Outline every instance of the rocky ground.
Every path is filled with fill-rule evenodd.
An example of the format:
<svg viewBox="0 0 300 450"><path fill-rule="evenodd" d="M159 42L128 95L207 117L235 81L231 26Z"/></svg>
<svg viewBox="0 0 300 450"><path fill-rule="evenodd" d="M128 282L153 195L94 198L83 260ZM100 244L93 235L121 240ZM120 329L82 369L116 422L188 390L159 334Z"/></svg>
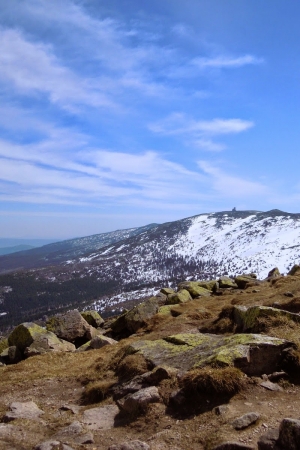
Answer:
<svg viewBox="0 0 300 450"><path fill-rule="evenodd" d="M62 324L52 320L47 325L47 348L41 338L22 347L20 333L14 333L8 344L14 351L6 349L1 353L3 362L16 362L11 358L33 355L17 363L0 366L0 449L15 450L69 450L108 450L261 449L300 449L300 383L300 360L299 356L300 332L300 272L296 270L284 278L274 271L268 280L260 281L249 275L236 281L221 279L218 285L184 283L176 293L165 289L155 297L117 319L99 323L98 333L84 324L85 342L90 338L89 343L80 348L84 337L63 330ZM78 350L61 351L51 333L55 334L63 346L66 341L73 343ZM276 430L273 439L261 439L269 430Z"/></svg>

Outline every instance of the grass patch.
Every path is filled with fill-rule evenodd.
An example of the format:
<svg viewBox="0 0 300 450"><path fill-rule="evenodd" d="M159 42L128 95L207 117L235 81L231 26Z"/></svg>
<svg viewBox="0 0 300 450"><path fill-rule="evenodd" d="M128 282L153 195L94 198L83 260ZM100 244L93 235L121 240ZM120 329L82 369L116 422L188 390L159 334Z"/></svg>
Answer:
<svg viewBox="0 0 300 450"><path fill-rule="evenodd" d="M142 355L138 354L134 354L132 355L128 355L123 358L119 363L116 369L116 373L121 380L129 379L137 375L141 375L147 372L153 368L149 363Z"/></svg>
<svg viewBox="0 0 300 450"><path fill-rule="evenodd" d="M192 395L196 395L204 393L210 394L233 395L240 391L243 386L243 382L244 374L239 369L231 367L221 368L206 367L204 368L194 369L190 371L180 380L180 384L186 394Z"/></svg>
<svg viewBox="0 0 300 450"><path fill-rule="evenodd" d="M118 379L112 379L108 380L105 380L97 381L90 383L86 386L85 390L82 396L82 400L84 404L88 404L101 402L111 394L111 388L116 384L117 380Z"/></svg>

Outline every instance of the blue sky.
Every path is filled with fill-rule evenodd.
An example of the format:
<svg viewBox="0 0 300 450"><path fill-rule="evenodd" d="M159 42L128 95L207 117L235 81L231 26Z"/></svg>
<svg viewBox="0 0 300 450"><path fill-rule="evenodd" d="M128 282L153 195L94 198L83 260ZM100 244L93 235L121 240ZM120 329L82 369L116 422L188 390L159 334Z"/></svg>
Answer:
<svg viewBox="0 0 300 450"><path fill-rule="evenodd" d="M0 0L0 237L61 239L98 233L156 222L160 223L202 213L236 208L264 210L276 208L300 213L299 141L300 26L300 3L295 1L227 0L106 0Z"/></svg>

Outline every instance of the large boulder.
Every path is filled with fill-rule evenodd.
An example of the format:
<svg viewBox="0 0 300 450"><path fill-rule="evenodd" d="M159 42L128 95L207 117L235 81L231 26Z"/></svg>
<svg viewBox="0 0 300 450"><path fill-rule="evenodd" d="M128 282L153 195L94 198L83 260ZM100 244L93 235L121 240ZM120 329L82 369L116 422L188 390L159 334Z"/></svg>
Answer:
<svg viewBox="0 0 300 450"><path fill-rule="evenodd" d="M76 351L79 352L96 349L99 349L107 345L113 345L118 343L119 342L115 340L106 336L100 335L95 337L90 341L89 341L78 348Z"/></svg>
<svg viewBox="0 0 300 450"><path fill-rule="evenodd" d="M289 311L281 310L276 308L256 305L247 308L246 306L234 306L233 313L233 319L235 323L240 331L248 331L255 330L259 319L270 317L277 317L275 318L285 317L291 320L296 322L300 322L300 315L295 313L287 312Z"/></svg>
<svg viewBox="0 0 300 450"><path fill-rule="evenodd" d="M152 297L151 298L141 303L129 311L123 314L116 319L111 323L111 329L116 333L128 332L129 333L134 333L146 323L150 319L158 312L160 304L159 297Z"/></svg>
<svg viewBox="0 0 300 450"><path fill-rule="evenodd" d="M189 292L192 298L201 297L199 296L204 296L206 297L211 295L211 291L202 286L200 286L198 282L187 281L180 283L178 286L179 292L183 290L185 290Z"/></svg>
<svg viewBox="0 0 300 450"><path fill-rule="evenodd" d="M205 334L187 334L175 335L153 341L141 340L131 343L127 349L127 353L135 353L142 354L153 366L164 365L178 369L182 372L195 368L213 364L220 366L234 366L238 368L248 375L261 375L265 373L271 373L277 370L280 366L283 357L282 353L284 349L292 347L292 343L286 340L257 334L237 334L232 336L228 336Z"/></svg>
<svg viewBox="0 0 300 450"><path fill-rule="evenodd" d="M165 303L170 304L176 304L185 303L192 300L192 298L188 290L184 289L183 289L178 292L170 295L168 295L167 302Z"/></svg>
<svg viewBox="0 0 300 450"><path fill-rule="evenodd" d="M82 340L89 340L94 336L91 336L91 327L85 319L81 315L78 310L71 310L66 313L57 315L48 319L46 325L47 330L52 332L60 338L65 340L76 344L78 342L83 343Z"/></svg>
<svg viewBox="0 0 300 450"><path fill-rule="evenodd" d="M30 322L19 324L12 332L7 339L11 349L14 347L23 355L27 357L51 351L74 351L75 349L74 345L60 339L53 333L48 331L34 323ZM11 358L8 350L8 356Z"/></svg>
<svg viewBox="0 0 300 450"><path fill-rule="evenodd" d="M95 328L99 328L104 322L104 320L97 311L93 310L91 310L87 311L81 312L82 317L86 320L88 324Z"/></svg>
<svg viewBox="0 0 300 450"><path fill-rule="evenodd" d="M238 286L234 280L229 277L225 276L221 276L218 281L220 289L221 288L234 288L234 289L238 288Z"/></svg>

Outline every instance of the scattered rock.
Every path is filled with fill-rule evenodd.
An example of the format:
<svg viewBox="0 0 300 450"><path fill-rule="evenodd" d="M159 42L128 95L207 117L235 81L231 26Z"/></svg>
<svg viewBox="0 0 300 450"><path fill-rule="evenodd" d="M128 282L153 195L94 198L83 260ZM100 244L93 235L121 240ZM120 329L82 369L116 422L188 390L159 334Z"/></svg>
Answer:
<svg viewBox="0 0 300 450"><path fill-rule="evenodd" d="M35 447L35 450L74 450L74 449L67 445L55 440L49 440L40 444Z"/></svg>
<svg viewBox="0 0 300 450"><path fill-rule="evenodd" d="M152 318L158 311L160 305L158 297L151 297L151 298L133 308L133 309L123 314L116 319L111 323L111 329L116 333L120 333L126 331L130 333L135 333L141 326L145 325L146 321Z"/></svg>
<svg viewBox="0 0 300 450"><path fill-rule="evenodd" d="M173 289L169 288L163 288L159 291L163 294L167 296L168 295L173 294L176 292Z"/></svg>
<svg viewBox="0 0 300 450"><path fill-rule="evenodd" d="M32 401L28 401L30 402L14 402L10 404L10 411L8 411L5 415L3 421L8 422L17 419L19 419L38 420L40 416L44 414L44 412Z"/></svg>
<svg viewBox="0 0 300 450"><path fill-rule="evenodd" d="M274 268L270 271L269 272L267 277L268 279L273 278L280 277L281 275L279 269L276 267Z"/></svg>
<svg viewBox="0 0 300 450"><path fill-rule="evenodd" d="M246 428L254 423L258 420L260 416L259 414L255 412L250 412L252 413L248 413L240 417L235 419L232 423L233 427L237 430L240 430Z"/></svg>
<svg viewBox="0 0 300 450"><path fill-rule="evenodd" d="M146 410L148 404L160 402L161 400L157 387L153 386L146 388L142 389L132 394L127 395L122 402L119 401L118 403L121 408L131 414L135 414L137 412Z"/></svg>
<svg viewBox="0 0 300 450"><path fill-rule="evenodd" d="M261 436L260 437L257 443L258 446L258 450L280 450L277 444L279 437L279 429L272 429L267 432Z"/></svg>
<svg viewBox="0 0 300 450"><path fill-rule="evenodd" d="M279 385L267 380L260 383L260 386L264 387L266 389L273 391L283 391L283 388L280 386Z"/></svg>
<svg viewBox="0 0 300 450"><path fill-rule="evenodd" d="M119 444L113 445L108 448L108 450L150 450L150 446L146 443L138 440L134 440L134 441L125 442L121 444Z"/></svg>
<svg viewBox="0 0 300 450"><path fill-rule="evenodd" d="M251 445L244 444L237 442L229 441L231 442L226 442L218 445L212 448L214 449L211 450L255 450L255 447Z"/></svg>
<svg viewBox="0 0 300 450"><path fill-rule="evenodd" d="M178 292L174 294L168 295L167 302L165 303L170 304L176 304L185 303L192 300L192 298L190 294L186 289L183 289Z"/></svg>
<svg viewBox="0 0 300 450"><path fill-rule="evenodd" d="M293 419L289 418L284 418L281 423L279 430L279 438L278 442L280 447L284 449L293 450L300 450L300 420Z"/></svg>
<svg viewBox="0 0 300 450"><path fill-rule="evenodd" d="M47 330L53 332L57 336L62 339L76 344L78 340L82 339L91 340L87 337L90 335L90 326L86 320L81 315L78 310L71 310L66 313L57 315L47 320L46 325Z"/></svg>
<svg viewBox="0 0 300 450"><path fill-rule="evenodd" d="M63 442L68 441L72 441L77 444L86 444L93 443L94 441L93 434L90 432L87 433L85 432L81 423L77 421L75 421L66 427L61 430L52 437L55 439Z"/></svg>
<svg viewBox="0 0 300 450"><path fill-rule="evenodd" d="M69 404L65 404L60 407L60 410L65 411L70 411L75 415L77 415L80 411L81 407L77 405Z"/></svg>
<svg viewBox="0 0 300 450"><path fill-rule="evenodd" d="M228 406L226 405L220 405L214 408L214 410L215 414L218 415L222 415L226 414L226 413L228 410Z"/></svg>
<svg viewBox="0 0 300 450"><path fill-rule="evenodd" d="M119 342L115 340L106 336L100 335L98 335L91 340L79 347L76 351L78 352L96 349L99 349L107 345L111 345L116 344Z"/></svg>
<svg viewBox="0 0 300 450"><path fill-rule="evenodd" d="M236 282L232 279L228 277L224 276L222 277L220 277L218 281L219 283L219 288L234 288L234 289L238 288L238 286Z"/></svg>
<svg viewBox="0 0 300 450"><path fill-rule="evenodd" d="M106 406L89 409L83 412L83 419L82 421L86 426L89 430L99 430L97 429L107 430L113 428L115 425L115 419L119 412L119 408L115 405L106 405Z"/></svg>
<svg viewBox="0 0 300 450"><path fill-rule="evenodd" d="M192 298L200 297L202 296L207 297L211 295L211 290L208 289L202 286L200 286L198 282L186 281L179 284L178 287L179 292L183 290L185 290L189 292Z"/></svg>
<svg viewBox="0 0 300 450"><path fill-rule="evenodd" d="M239 330L244 332L254 330L257 325L257 321L259 318L274 317L285 317L295 322L300 323L300 315L298 314L289 312L284 310L271 307L263 306L256 306L247 307L245 306L234 306L233 313L233 319Z"/></svg>
<svg viewBox="0 0 300 450"><path fill-rule="evenodd" d="M300 266L296 264L295 264L287 274L288 275L294 275L300 271Z"/></svg>

